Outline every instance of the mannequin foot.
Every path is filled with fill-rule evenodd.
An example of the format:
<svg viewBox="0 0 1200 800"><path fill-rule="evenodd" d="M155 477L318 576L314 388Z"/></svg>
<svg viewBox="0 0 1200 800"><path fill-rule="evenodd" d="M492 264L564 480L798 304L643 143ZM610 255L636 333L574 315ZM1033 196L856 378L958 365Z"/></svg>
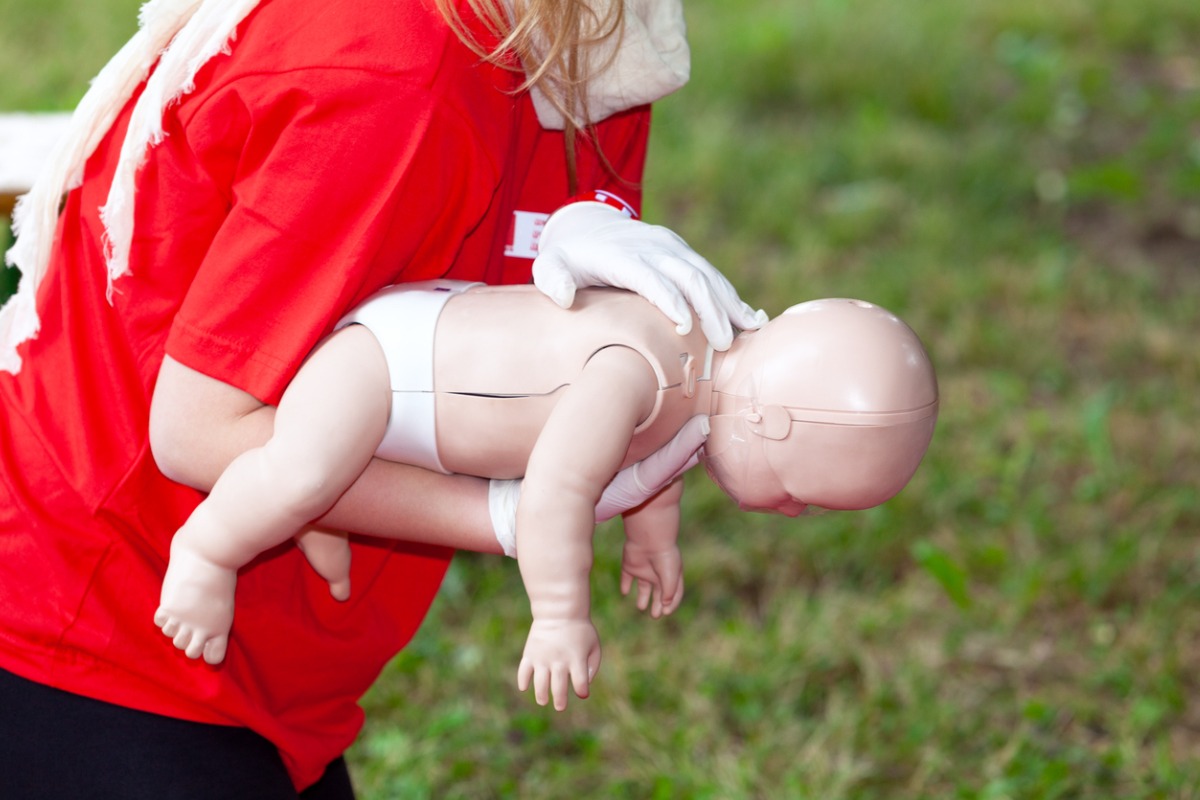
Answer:
<svg viewBox="0 0 1200 800"><path fill-rule="evenodd" d="M203 658L209 664L218 664L224 659L233 618L237 571L214 563L181 542L182 530L172 543L170 560L160 596L160 605L154 616L154 622L189 659Z"/></svg>
<svg viewBox="0 0 1200 800"><path fill-rule="evenodd" d="M315 528L309 528L296 537L296 542L311 566L320 576L328 582L331 595L338 601L346 601L350 595L350 575L351 553L347 535Z"/></svg>

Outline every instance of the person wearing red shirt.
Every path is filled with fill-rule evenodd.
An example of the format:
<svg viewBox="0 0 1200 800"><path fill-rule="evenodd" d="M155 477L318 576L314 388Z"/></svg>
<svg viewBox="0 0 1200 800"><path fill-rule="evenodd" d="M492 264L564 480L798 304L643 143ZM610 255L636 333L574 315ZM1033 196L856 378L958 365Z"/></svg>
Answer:
<svg viewBox="0 0 1200 800"><path fill-rule="evenodd" d="M605 106L605 95L565 90L550 41L578 48L584 33L546 12L577 3L533 1L512 24L485 0L152 0L143 10L141 31L98 78L76 115L76 133L59 151L57 170L18 205L13 260L24 270L20 290L0 313L0 693L0 797L353 797L342 754L362 725L358 698L419 627L456 547L499 553L488 510L486 481L374 461L320 524L391 540L354 538L352 599L337 603L294 545L268 553L240 573L237 638L219 669L183 658L151 623L173 534L233 457L270 436L273 406L307 354L347 310L387 284L440 277L503 283L529 281L539 226L579 188L609 190L638 206L652 95ZM576 285L607 283L636 289L650 272L702 290L691 296L712 339L758 322L726 283L681 243L666 268L634 259L624 273L555 256L545 289L567 304ZM647 2L613 23L629 31L674 3ZM153 451L167 449L187 463L186 474L163 475ZM651 299L670 314L677 292Z"/></svg>

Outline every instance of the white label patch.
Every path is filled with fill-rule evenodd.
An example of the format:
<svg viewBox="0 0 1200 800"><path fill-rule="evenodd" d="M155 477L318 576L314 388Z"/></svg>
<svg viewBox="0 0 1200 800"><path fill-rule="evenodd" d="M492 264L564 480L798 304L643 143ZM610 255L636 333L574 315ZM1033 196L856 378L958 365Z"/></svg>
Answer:
<svg viewBox="0 0 1200 800"><path fill-rule="evenodd" d="M533 259L538 255L538 241L550 214L538 212L514 211L504 256Z"/></svg>

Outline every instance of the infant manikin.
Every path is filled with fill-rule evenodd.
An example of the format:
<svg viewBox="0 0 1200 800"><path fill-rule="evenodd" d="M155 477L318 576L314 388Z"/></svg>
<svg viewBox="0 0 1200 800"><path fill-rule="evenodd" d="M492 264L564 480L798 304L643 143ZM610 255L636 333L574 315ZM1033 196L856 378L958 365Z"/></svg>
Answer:
<svg viewBox="0 0 1200 800"><path fill-rule="evenodd" d="M618 471L661 449L685 426L706 415L711 432L699 455L712 479L743 509L797 515L810 506L845 510L870 508L894 496L911 479L932 437L938 406L935 372L917 336L898 317L871 303L846 299L815 300L792 307L758 331L740 333L728 351L713 352L697 328L682 336L664 315L636 294L614 289L583 289L572 308L563 310L531 286L496 287L438 281L388 288L359 307L308 359L280 401L272 440L236 459L174 539L156 622L189 657L219 663L227 648L237 571L261 552L286 541L331 506L374 457L493 479L521 478L514 540L500 542L518 561L534 617L517 677L520 690L533 686L538 703L566 707L568 682L582 698L600 663L599 639L589 617L591 549L597 499ZM682 482L678 477L648 501L624 514L623 592L638 584L637 606L657 617L677 609L684 588L677 540ZM319 572L345 592L348 566L330 568L309 555Z"/></svg>

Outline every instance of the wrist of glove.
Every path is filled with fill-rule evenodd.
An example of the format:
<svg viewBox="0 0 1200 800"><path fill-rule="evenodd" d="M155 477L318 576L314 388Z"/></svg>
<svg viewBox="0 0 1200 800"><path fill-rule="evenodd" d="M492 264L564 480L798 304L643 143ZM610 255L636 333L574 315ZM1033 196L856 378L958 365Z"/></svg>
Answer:
<svg viewBox="0 0 1200 800"><path fill-rule="evenodd" d="M504 480L494 479L489 482L489 512L494 532L504 554L511 558L517 558L516 541L516 511L522 483L521 479L510 479Z"/></svg>
<svg viewBox="0 0 1200 800"><path fill-rule="evenodd" d="M689 419L671 441L644 459L620 471L605 489L596 507L596 523L602 522L640 506L698 463L700 450L706 441L710 429L707 416L700 415Z"/></svg>
<svg viewBox="0 0 1200 800"><path fill-rule="evenodd" d="M533 264L534 285L563 308L571 307L576 289L591 286L609 286L630 290L646 298L674 322L681 335L691 330L694 312L708 341L717 350L726 350L733 341L733 329L752 330L766 323L766 315L741 301L731 283L672 230L633 219L618 209L602 202L583 201L568 204L551 215L539 237L539 254Z"/></svg>

